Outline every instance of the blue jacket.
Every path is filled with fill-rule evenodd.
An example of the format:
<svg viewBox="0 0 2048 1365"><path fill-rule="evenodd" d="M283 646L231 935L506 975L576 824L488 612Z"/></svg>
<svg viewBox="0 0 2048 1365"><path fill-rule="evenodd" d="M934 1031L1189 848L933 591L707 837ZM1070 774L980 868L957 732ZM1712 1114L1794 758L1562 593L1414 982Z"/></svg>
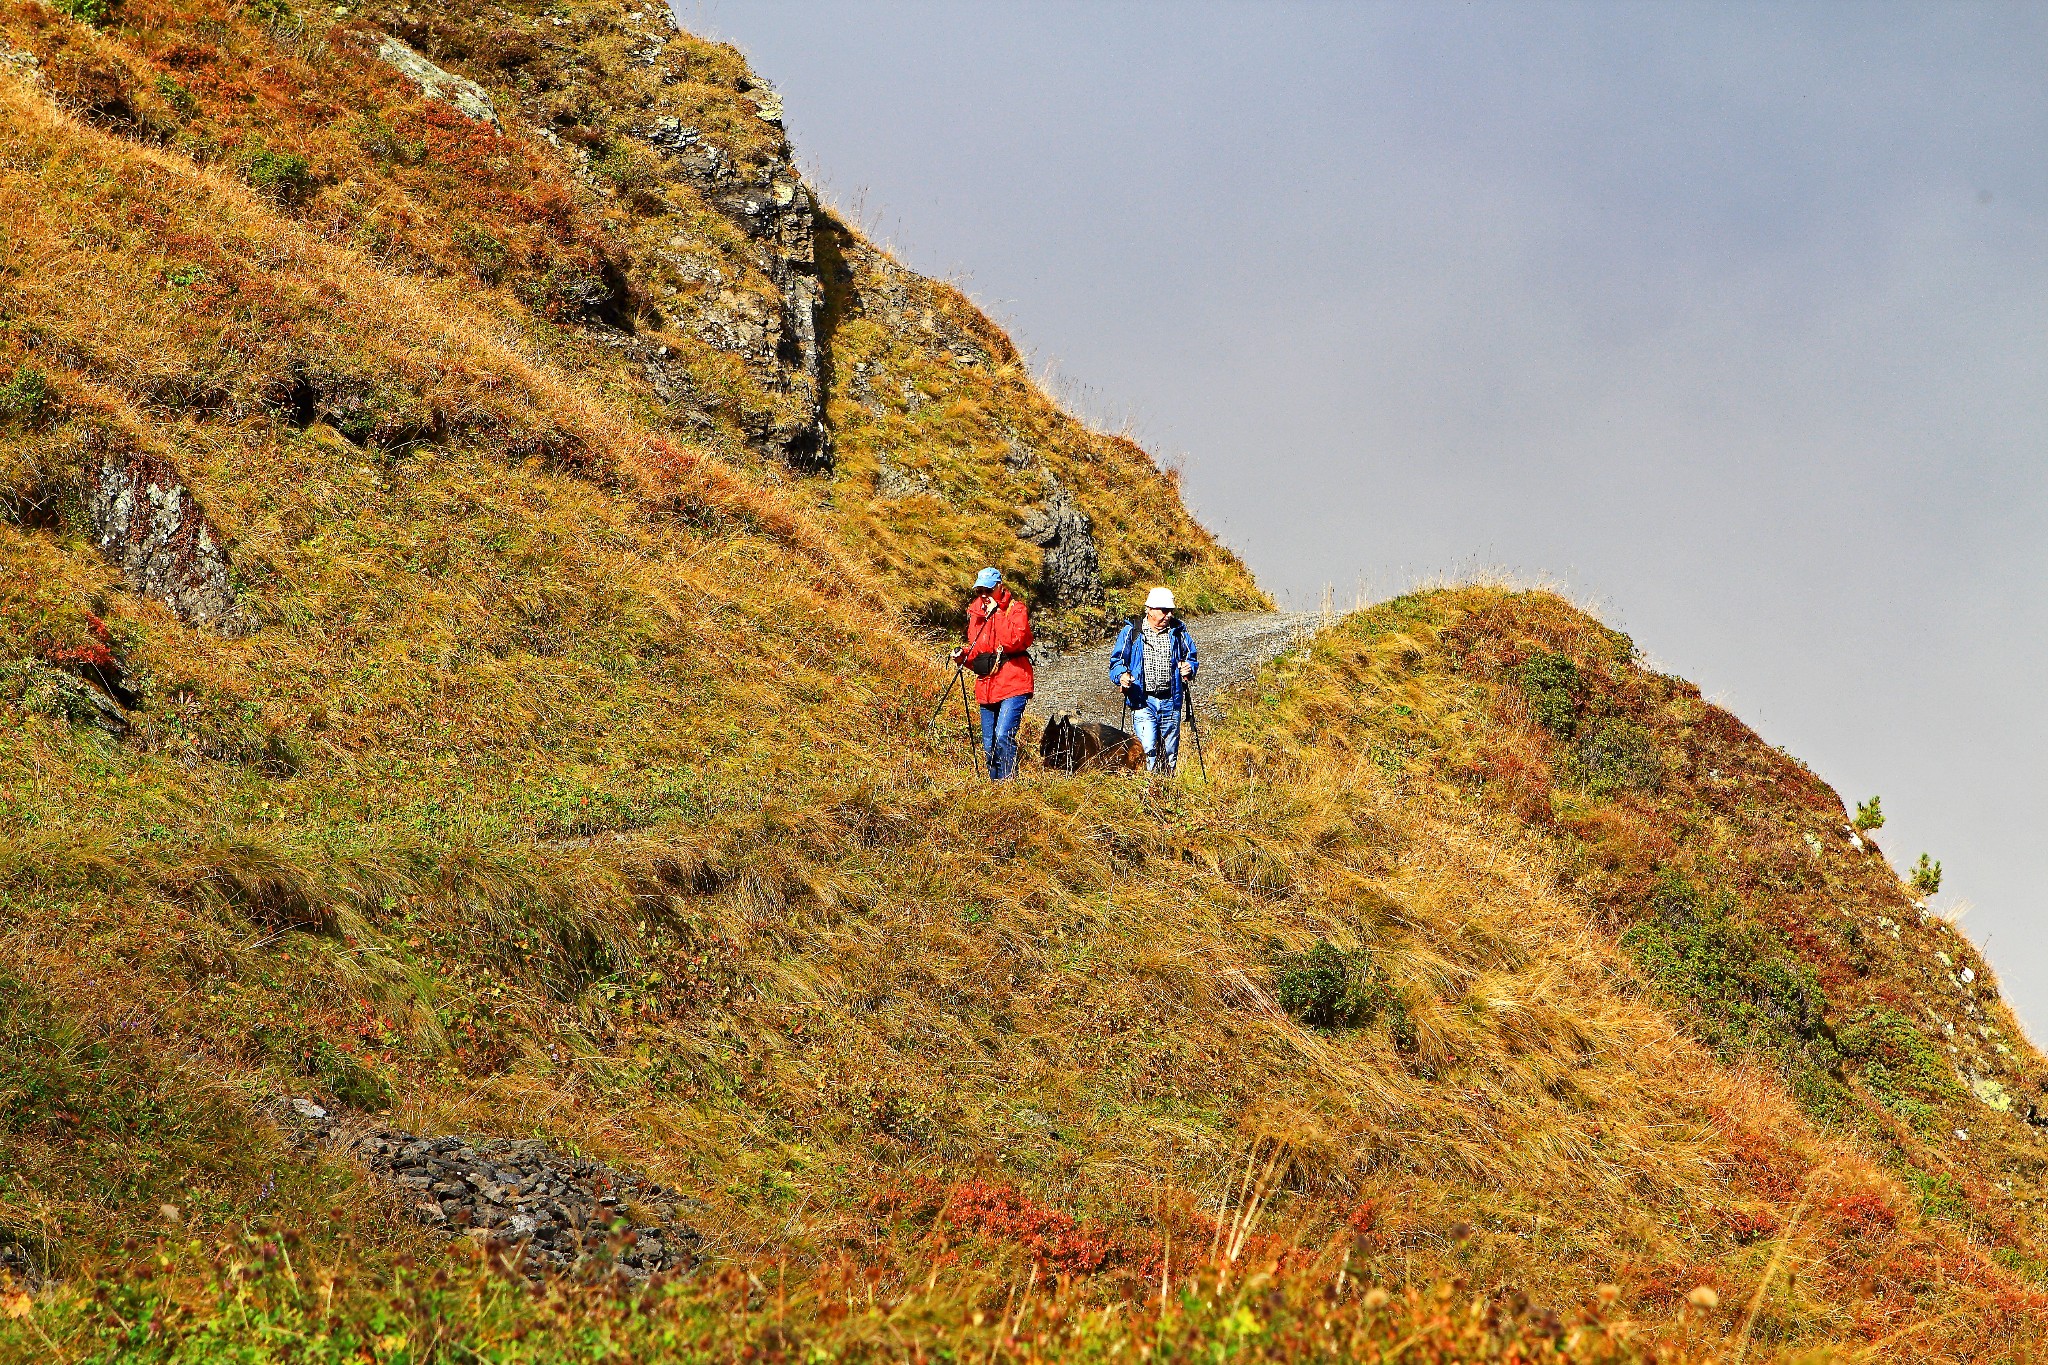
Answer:
<svg viewBox="0 0 2048 1365"><path fill-rule="evenodd" d="M1142 617L1133 617L1125 623L1110 653L1108 675L1113 687L1127 671L1133 679L1132 687L1123 689L1127 704L1136 707L1144 704ZM1177 710L1181 702L1183 686L1179 665L1186 662L1194 672L1199 670L1198 654L1194 641L1177 615L1168 621L1173 644L1170 702Z"/></svg>

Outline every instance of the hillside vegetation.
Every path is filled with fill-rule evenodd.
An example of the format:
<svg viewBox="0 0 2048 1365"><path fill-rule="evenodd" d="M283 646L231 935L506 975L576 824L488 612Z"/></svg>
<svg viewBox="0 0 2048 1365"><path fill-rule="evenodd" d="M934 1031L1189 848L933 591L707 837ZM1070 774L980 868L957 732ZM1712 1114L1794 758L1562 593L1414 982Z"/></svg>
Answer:
<svg viewBox="0 0 2048 1365"><path fill-rule="evenodd" d="M911 274L814 201L792 166L775 95L730 49L669 31L657 12L596 5L226 9L177 0L0 4L0 1354L34 1360L1089 1359L2030 1359L2048 1318L2042 1066L1968 942L1920 905L1822 782L1558 597L1485 585L1402 597L1335 623L1211 717L1205 780L1041 774L991 789L927 723L943 629L973 568L993 561L1039 599L1048 637L1085 645L1155 580L1200 610L1267 604L1140 448L1075 422L1032 384L1009 341L955 289ZM529 1284L510 1224L450 1238L402 1186L305 1125L290 1100L405 1134L533 1139L678 1191L702 1258L689 1274L630 1280L636 1210L576 1273Z"/></svg>

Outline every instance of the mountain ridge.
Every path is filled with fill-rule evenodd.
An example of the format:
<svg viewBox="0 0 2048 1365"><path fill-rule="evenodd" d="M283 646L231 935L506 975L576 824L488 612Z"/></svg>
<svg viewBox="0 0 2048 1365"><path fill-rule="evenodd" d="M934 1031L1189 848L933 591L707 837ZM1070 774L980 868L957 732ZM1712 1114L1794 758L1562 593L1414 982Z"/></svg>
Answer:
<svg viewBox="0 0 2048 1365"><path fill-rule="evenodd" d="M112 1359L709 1356L1343 1355L1396 1347L1486 1359L1851 1358L1905 1339L1927 1359L2021 1359L2048 1312L2040 1203L2042 1067L1975 951L1916 902L1821 782L1561 598L1484 584L1406 596L1342 618L1206 713L1209 776L1161 786L1100 775L975 785L925 727L962 581L990 561L1039 598L1048 639L1083 649L1155 579L1201 611L1271 605L1141 449L1062 414L964 294L908 272L817 205L792 169L775 102L738 56L618 5L363 7L326 25L285 9L132 0L97 17L7 0L0 256L0 724L0 1132L0 1351ZM532 1140L685 1193L704 1264L652 1295L606 1277L632 1244L528 1293L509 1214L452 1258L414 1191L344 1153L301 1148L277 1106L291 1098L428 1137ZM390 64L388 36L450 79ZM446 1202L495 1219L480 1189Z"/></svg>

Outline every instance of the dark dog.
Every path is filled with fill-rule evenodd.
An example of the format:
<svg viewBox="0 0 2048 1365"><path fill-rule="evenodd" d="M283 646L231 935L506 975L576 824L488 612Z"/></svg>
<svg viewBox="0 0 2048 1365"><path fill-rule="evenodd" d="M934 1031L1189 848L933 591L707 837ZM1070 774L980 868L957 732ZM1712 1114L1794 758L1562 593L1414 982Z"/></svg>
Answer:
<svg viewBox="0 0 2048 1365"><path fill-rule="evenodd" d="M1123 730L1105 723L1081 720L1073 712L1060 712L1046 723L1040 744L1041 760L1047 769L1073 773L1084 770L1107 771L1119 768L1142 768L1144 761L1142 750L1133 736Z"/></svg>

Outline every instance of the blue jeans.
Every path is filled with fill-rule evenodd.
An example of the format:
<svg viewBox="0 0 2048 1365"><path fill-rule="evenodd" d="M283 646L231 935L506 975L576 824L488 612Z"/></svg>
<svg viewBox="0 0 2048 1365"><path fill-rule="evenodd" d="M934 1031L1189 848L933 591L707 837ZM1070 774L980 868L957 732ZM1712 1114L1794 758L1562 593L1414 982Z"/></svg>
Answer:
<svg viewBox="0 0 2048 1365"><path fill-rule="evenodd" d="M982 704L980 708L984 751L988 761L988 770L992 779L1001 780L1013 776L1017 765L1017 734L1022 714L1031 698L1029 693L1004 699L994 704Z"/></svg>
<svg viewBox="0 0 2048 1365"><path fill-rule="evenodd" d="M1146 756L1148 770L1172 772L1176 766L1178 741L1181 725L1181 713L1171 697L1148 697L1131 712L1133 730Z"/></svg>

